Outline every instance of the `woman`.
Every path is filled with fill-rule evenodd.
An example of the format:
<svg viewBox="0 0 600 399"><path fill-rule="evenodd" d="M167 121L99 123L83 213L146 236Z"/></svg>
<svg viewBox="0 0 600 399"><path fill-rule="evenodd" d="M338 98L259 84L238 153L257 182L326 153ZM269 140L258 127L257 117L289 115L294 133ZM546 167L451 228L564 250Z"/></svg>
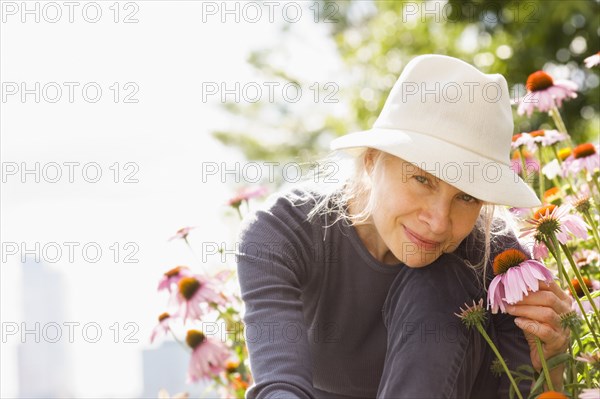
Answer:
<svg viewBox="0 0 600 399"><path fill-rule="evenodd" d="M492 275L489 264L494 255L508 248L522 248L507 224L493 214L494 204L531 208L540 204L532 190L511 171L509 157L513 123L506 81L501 75L487 75L459 59L438 55L418 56L407 65L392 90L377 121L371 130L349 134L333 141L332 148L352 160L354 166L350 177L338 179L340 184L329 190L297 189L276 198L268 210L256 213L243 230L237 269L246 311L244 318L251 368L255 382L246 393L248 398L335 398L358 397L404 398L468 397L479 398L508 397L508 379L495 377L490 368L494 356L476 331L465 329L454 314L464 303L484 297ZM570 301L554 282L529 295L505 314L491 315L485 325L512 369L526 363L541 369L532 336L540 337L547 359L567 350L568 332L560 328L559 315L570 310ZM562 368L552 370L555 387L560 387ZM529 387L522 383L522 391L527 394Z"/></svg>

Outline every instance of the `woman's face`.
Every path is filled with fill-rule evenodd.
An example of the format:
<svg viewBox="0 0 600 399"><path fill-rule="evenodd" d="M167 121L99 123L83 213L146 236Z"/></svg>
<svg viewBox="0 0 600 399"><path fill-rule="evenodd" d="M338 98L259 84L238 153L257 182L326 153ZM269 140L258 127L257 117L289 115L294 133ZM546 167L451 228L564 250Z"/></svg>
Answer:
<svg viewBox="0 0 600 399"><path fill-rule="evenodd" d="M374 251L386 259L396 259L411 267L417 268L429 265L444 253L453 252L461 242L473 229L483 203L479 200L465 193L408 162L394 156L383 154L381 173L371 173L373 194L378 202L372 214L372 219L375 238L371 237L368 241ZM367 159L367 169L372 164L370 155Z"/></svg>

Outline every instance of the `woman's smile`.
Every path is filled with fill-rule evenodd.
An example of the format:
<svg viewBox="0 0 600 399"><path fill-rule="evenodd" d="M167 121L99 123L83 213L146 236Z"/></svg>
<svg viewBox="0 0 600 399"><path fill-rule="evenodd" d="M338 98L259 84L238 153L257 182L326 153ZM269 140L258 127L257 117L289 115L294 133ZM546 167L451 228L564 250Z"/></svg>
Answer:
<svg viewBox="0 0 600 399"><path fill-rule="evenodd" d="M410 229L404 225L401 227L403 227L407 236L410 240L412 242L418 247L423 250L432 251L437 250L442 243L437 241L433 241L427 240Z"/></svg>

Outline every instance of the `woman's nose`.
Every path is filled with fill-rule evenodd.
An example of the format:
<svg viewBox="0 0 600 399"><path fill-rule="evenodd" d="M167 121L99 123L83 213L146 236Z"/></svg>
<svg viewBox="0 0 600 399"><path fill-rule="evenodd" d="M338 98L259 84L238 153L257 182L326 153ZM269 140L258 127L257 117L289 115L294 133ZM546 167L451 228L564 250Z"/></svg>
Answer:
<svg viewBox="0 0 600 399"><path fill-rule="evenodd" d="M450 214L451 208L451 200L438 198L431 201L425 201L423 207L421 214L421 217L424 222L428 224L430 231L434 234L442 235L447 232L451 224Z"/></svg>

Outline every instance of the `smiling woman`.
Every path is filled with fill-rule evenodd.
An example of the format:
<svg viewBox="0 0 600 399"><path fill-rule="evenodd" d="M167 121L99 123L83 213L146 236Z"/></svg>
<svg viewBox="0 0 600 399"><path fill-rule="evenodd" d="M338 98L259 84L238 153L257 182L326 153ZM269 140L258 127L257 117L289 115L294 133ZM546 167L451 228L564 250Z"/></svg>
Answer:
<svg viewBox="0 0 600 399"><path fill-rule="evenodd" d="M443 253L454 251L467 235L471 232L480 212L483 203L479 200L403 160L381 151L369 149L365 157L368 169L373 178L372 193L377 202L371 213L372 224L358 225L357 229L359 235L373 256L384 263L398 263L400 258L408 267L422 267L431 263ZM382 164L377 175L373 175L374 156ZM350 205L350 213L365 207L353 201ZM399 258L393 255L398 254Z"/></svg>
<svg viewBox="0 0 600 399"><path fill-rule="evenodd" d="M513 123L506 80L500 75L486 75L461 60L441 55L425 55L414 58L404 69L372 130L349 134L332 141L332 158L341 160L339 171L347 173L332 186L300 187L272 197L273 204L248 219L242 231L237 273L246 310L243 321L255 331L247 341L254 383L247 392L247 398L351 398L362 397L403 398L466 397L485 398L509 397L507 376L496 377L490 370L494 355L479 334L463 328L454 314L463 304L484 298L492 277L489 259L510 247L526 252L511 231L509 221L493 215L497 205L531 207L540 204L533 191L511 170L509 157ZM544 343L544 353L548 358L562 352L567 332L560 328L558 315L571 307L553 281L549 286L528 294L527 319L544 325L534 334ZM515 324L513 315L524 316L518 304L506 314L491 314L484 326L512 368L524 364L537 366L537 350L531 349L522 330ZM445 96L451 85L470 86L468 96ZM555 368L556 385L560 384L560 367ZM525 394L530 389L522 382L519 388ZM496 88L498 95L489 97L490 87Z"/></svg>

